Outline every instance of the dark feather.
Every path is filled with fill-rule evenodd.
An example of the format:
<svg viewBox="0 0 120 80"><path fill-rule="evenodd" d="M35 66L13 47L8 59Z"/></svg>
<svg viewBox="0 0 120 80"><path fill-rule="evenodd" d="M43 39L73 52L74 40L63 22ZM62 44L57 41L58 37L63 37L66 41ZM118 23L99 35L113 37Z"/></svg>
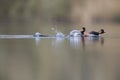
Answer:
<svg viewBox="0 0 120 80"><path fill-rule="evenodd" d="M93 31L91 31L90 34L99 35L99 32Z"/></svg>

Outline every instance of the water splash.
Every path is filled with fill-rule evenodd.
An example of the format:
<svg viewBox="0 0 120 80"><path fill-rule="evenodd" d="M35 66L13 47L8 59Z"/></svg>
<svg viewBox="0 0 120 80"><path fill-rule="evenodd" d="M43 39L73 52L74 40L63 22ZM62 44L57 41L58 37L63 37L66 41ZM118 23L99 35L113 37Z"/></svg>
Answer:
<svg viewBox="0 0 120 80"><path fill-rule="evenodd" d="M56 34L57 39L58 37L61 38L59 37L63 38L66 37L64 36L66 35L61 32L56 29L58 28L54 29L56 28L51 28L51 30L53 30Z"/></svg>
<svg viewBox="0 0 120 80"><path fill-rule="evenodd" d="M40 37L41 33L37 32L34 34L34 37Z"/></svg>
<svg viewBox="0 0 120 80"><path fill-rule="evenodd" d="M72 32L71 30L69 34L70 36L71 37L80 37L81 35L81 34L80 30L72 30Z"/></svg>
<svg viewBox="0 0 120 80"><path fill-rule="evenodd" d="M57 33L58 31L56 27L56 29L52 27L51 30L55 32L53 33Z"/></svg>
<svg viewBox="0 0 120 80"><path fill-rule="evenodd" d="M64 38L65 36L66 35L61 32L57 32L56 35L57 39L59 37L60 38Z"/></svg>

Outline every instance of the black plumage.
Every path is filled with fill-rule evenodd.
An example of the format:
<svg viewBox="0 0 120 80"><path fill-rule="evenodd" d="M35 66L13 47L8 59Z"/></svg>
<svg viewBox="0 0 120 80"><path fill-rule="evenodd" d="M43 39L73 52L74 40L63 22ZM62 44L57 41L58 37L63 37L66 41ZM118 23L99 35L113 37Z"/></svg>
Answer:
<svg viewBox="0 0 120 80"><path fill-rule="evenodd" d="M100 33L95 31L91 31L90 34L99 35Z"/></svg>

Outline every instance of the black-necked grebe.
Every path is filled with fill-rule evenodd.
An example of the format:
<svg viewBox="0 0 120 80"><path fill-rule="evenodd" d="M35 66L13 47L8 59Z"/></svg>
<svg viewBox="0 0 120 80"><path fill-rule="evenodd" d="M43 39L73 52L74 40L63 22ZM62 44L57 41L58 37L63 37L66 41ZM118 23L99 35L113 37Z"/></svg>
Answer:
<svg viewBox="0 0 120 80"><path fill-rule="evenodd" d="M99 35L105 33L104 29L101 29L101 30L97 32L98 31L93 31L89 32L89 35L87 36L101 36Z"/></svg>
<svg viewBox="0 0 120 80"><path fill-rule="evenodd" d="M71 37L75 37L84 36L84 31L85 33L86 29L85 27L82 27L82 31L78 30L72 30L69 35Z"/></svg>

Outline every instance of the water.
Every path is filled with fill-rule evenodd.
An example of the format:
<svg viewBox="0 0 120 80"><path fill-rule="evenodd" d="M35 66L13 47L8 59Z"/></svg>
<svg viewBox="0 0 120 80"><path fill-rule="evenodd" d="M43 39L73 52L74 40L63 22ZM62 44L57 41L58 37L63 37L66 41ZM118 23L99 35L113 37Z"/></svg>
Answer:
<svg viewBox="0 0 120 80"><path fill-rule="evenodd" d="M3 39L5 38L0 39L0 80L119 80L120 78L120 62L119 64L120 58L120 43L119 45L120 40L119 35L115 35L115 34L119 34L119 32L116 33L116 31L120 29L117 27L115 28L115 33L114 30L110 34L111 29L105 27L106 30L108 30L106 34L99 38L86 37L84 38L79 37L79 38L28 38L13 38Z"/></svg>

